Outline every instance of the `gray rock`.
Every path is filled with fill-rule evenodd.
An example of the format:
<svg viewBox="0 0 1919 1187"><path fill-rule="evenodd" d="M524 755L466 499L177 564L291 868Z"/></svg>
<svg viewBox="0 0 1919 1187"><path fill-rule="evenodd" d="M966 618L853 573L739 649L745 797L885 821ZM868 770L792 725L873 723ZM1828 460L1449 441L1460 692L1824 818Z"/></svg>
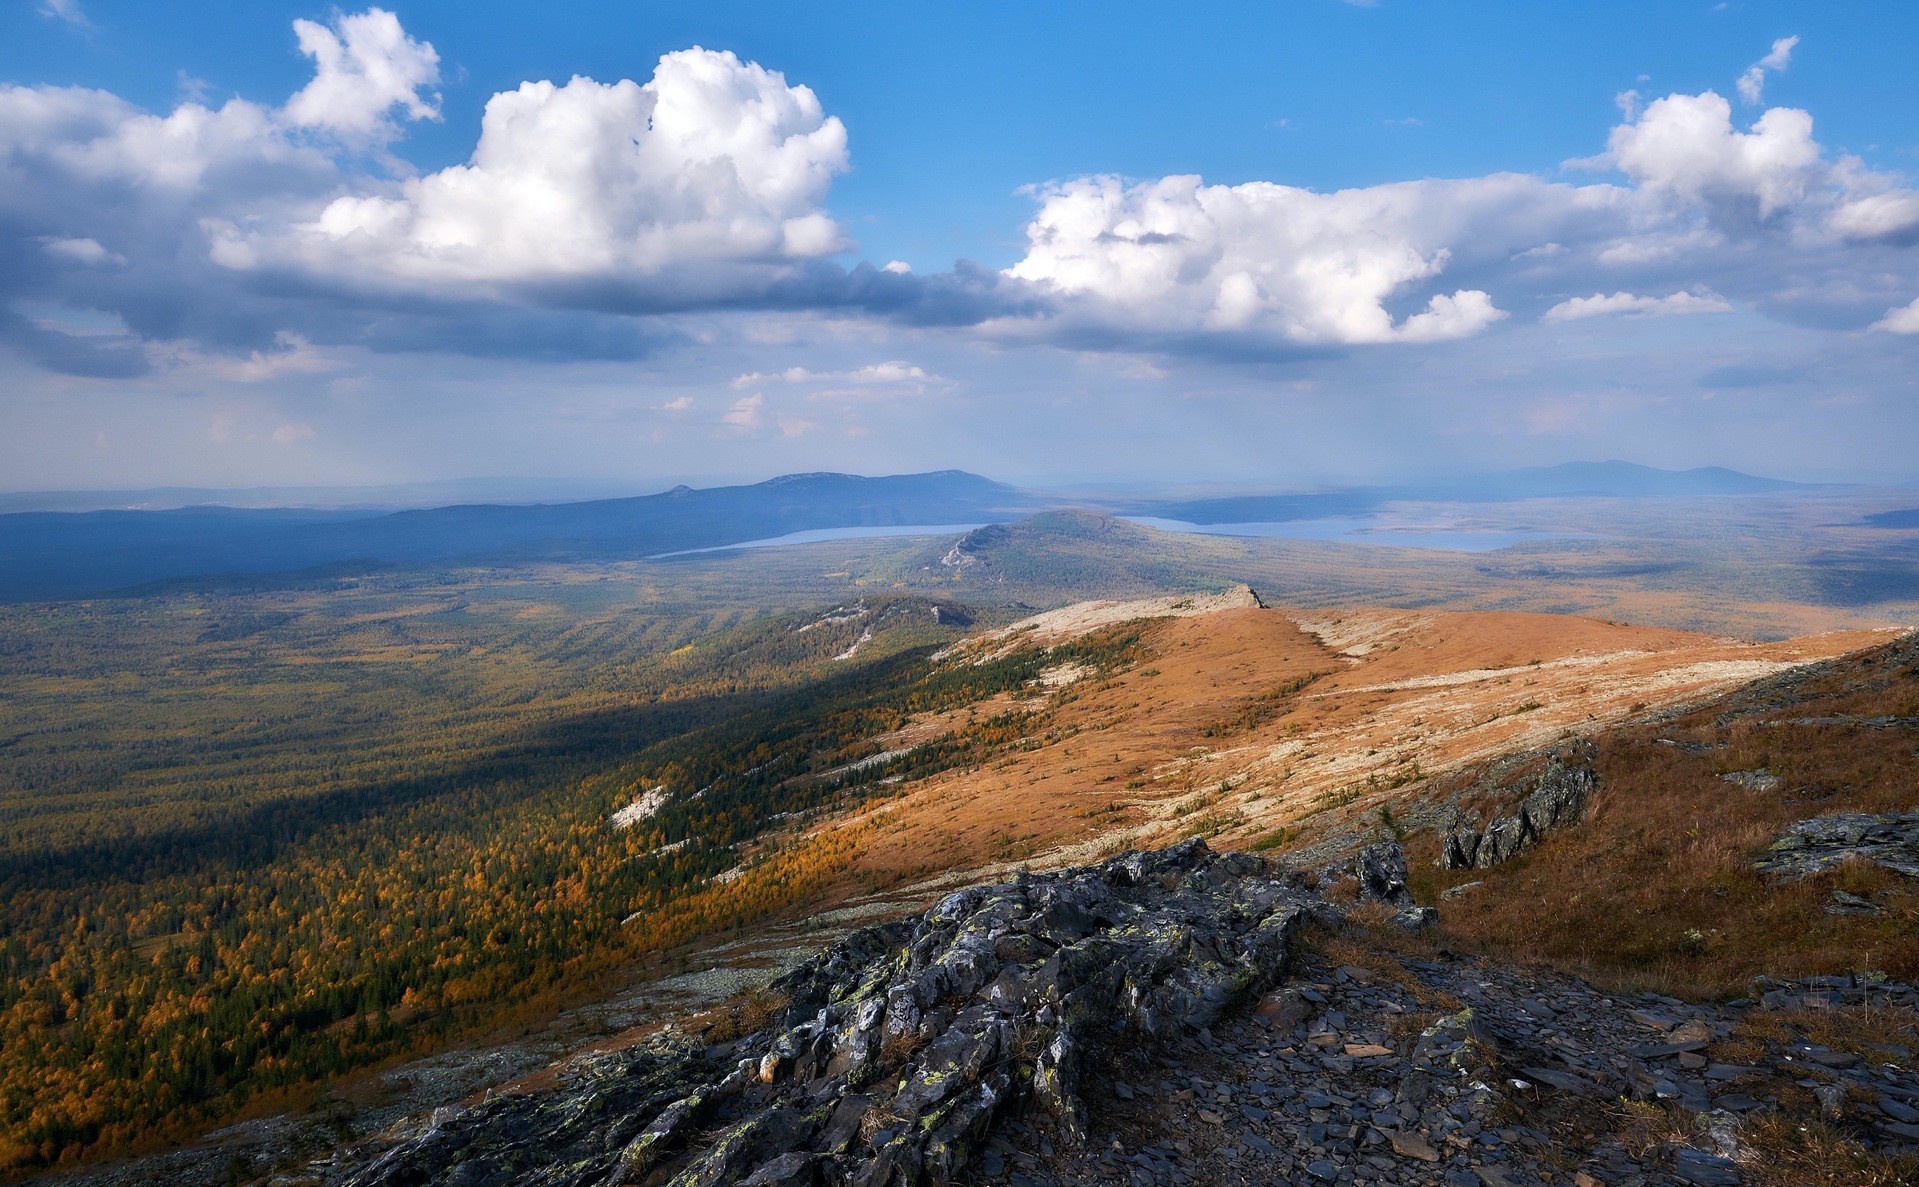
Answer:
<svg viewBox="0 0 1919 1187"><path fill-rule="evenodd" d="M383 1152L341 1155L312 1183L676 1187L933 1187L944 1183L1174 1186L1244 1181L1461 1185L1561 1183L1574 1165L1606 1184L1736 1183L1745 1117L1784 1106L1766 1093L1772 1076L1820 1082L1819 1103L1878 1150L1919 1148L1919 1087L1904 1048L1888 1048L1893 1064L1814 1045L1795 1032L1765 1040L1748 1065L1713 1064L1697 1053L1749 1012L1780 1006L1919 1006L1919 991L1876 974L1754 980L1741 1002L1688 1004L1658 994L1611 995L1570 976L1449 954L1396 953L1397 975L1304 953L1307 973L1283 986L1293 928L1324 903L1253 857L1214 854L1197 843L952 894L921 916L855 933L778 982L791 1000L766 1032L713 1045L668 1033L569 1070L555 1092L499 1097L440 1118L438 1125ZM1582 1137L1577 1119L1616 1097L1662 1100L1698 1118L1685 1146L1634 1155L1608 1136ZM1458 998L1460 1007L1411 1034L1407 1017L1432 1008L1428 990ZM1722 1090L1738 1082L1767 1099Z"/></svg>
<svg viewBox="0 0 1919 1187"><path fill-rule="evenodd" d="M1726 782L1746 789L1762 792L1771 792L1779 790L1783 785L1783 779L1764 768L1753 770L1730 772L1722 775L1721 779Z"/></svg>
<svg viewBox="0 0 1919 1187"><path fill-rule="evenodd" d="M1494 817L1482 830L1462 825L1445 837L1439 864L1446 868L1467 869L1486 868L1504 862L1550 833L1582 822L1591 797L1597 788L1597 777L1593 768L1594 752L1590 742L1575 741L1548 753L1541 773L1519 786L1527 789L1512 814Z"/></svg>
<svg viewBox="0 0 1919 1187"><path fill-rule="evenodd" d="M1413 899L1407 888L1408 867L1402 848L1396 840L1383 840L1360 848L1355 860L1355 872L1359 880L1361 893L1367 898L1392 904L1409 904Z"/></svg>
<svg viewBox="0 0 1919 1187"><path fill-rule="evenodd" d="M1919 877L1919 812L1896 813L1841 813L1797 821L1786 829L1754 863L1758 869L1783 880L1793 880L1836 867L1850 858L1861 858L1910 876ZM1852 895L1835 901L1839 913L1878 909L1876 905Z"/></svg>
<svg viewBox="0 0 1919 1187"><path fill-rule="evenodd" d="M1674 1171L1684 1182L1701 1187L1735 1187L1743 1181L1737 1165L1728 1159L1715 1154L1682 1147L1674 1153Z"/></svg>
<svg viewBox="0 0 1919 1187"><path fill-rule="evenodd" d="M780 1026L728 1048L731 1066L706 1059L707 1045L666 1035L620 1054L551 1094L495 1097L351 1170L339 1181L357 1187L429 1183L536 1181L549 1187L600 1187L664 1177L677 1187L746 1183L761 1187L808 1187L820 1181L878 1187L894 1181L947 1184L974 1162L996 1122L1034 1108L1050 1113L1071 1141L1086 1138L1085 1080L1094 1057L1119 1039L1138 1048L1197 1035L1268 988L1284 971L1307 894L1251 855L1214 853L1196 839L1163 851L1127 853L1099 865L954 892L919 918L858 931L775 983L790 999Z"/></svg>
<svg viewBox="0 0 1919 1187"><path fill-rule="evenodd" d="M1409 931L1418 931L1438 924L1439 913L1436 908L1413 905L1409 905L1402 908L1393 915L1392 921L1396 926Z"/></svg>

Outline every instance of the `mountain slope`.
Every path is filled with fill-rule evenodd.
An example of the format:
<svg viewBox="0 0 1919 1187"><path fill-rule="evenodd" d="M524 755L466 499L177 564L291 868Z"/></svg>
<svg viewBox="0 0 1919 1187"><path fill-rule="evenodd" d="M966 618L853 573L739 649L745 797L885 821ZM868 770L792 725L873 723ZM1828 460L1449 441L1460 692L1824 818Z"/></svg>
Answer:
<svg viewBox="0 0 1919 1187"><path fill-rule="evenodd" d="M905 871L987 869L1008 859L1083 860L1115 846L1164 844L1199 826L1221 846L1270 845L1345 819L1354 805L1396 804L1429 777L1666 704L1727 690L1745 681L1885 639L1884 633L1851 631L1763 645L1570 616L1520 613L1238 608L1101 629L1095 638L1137 637L1128 666L1064 681L1034 698L979 708L978 722L1000 711L1022 710L1019 759L948 772L908 786L885 810L886 827L859 860L876 878ZM943 721L959 737L972 727L965 717ZM998 632L1018 637L1021 623Z"/></svg>
<svg viewBox="0 0 1919 1187"><path fill-rule="evenodd" d="M273 574L341 564L382 567L428 564L625 559L772 537L806 529L976 522L1006 517L1024 506L1014 489L959 470L870 478L840 474L795 474L752 485L697 490L683 487L651 496L564 504L454 506L387 514L206 508L151 512L30 513L0 516L0 601L92 596L150 583L234 575Z"/></svg>
<svg viewBox="0 0 1919 1187"><path fill-rule="evenodd" d="M1409 828L1422 895L1435 896L1428 864L1447 810L1510 799L1508 784L1454 798L1453 779L1475 787L1509 755L1712 700L1750 680L1885 638L1865 633L1763 645L1567 616L1374 610L1265 610L1241 595L1214 612L1131 621L1053 612L1000 631L989 647L897 652L880 665L851 664L826 686L799 689L638 753L562 790L568 835L610 861L593 869L570 904L603 930L564 948L578 958L624 952L661 974L686 967L711 971L656 984L666 1001L755 982L860 921L916 909L957 887L1204 835L1218 848L1251 849L1302 866L1328 866L1383 829ZM905 631L946 628L928 603L856 604L743 628L724 649L744 648L772 663L798 645L825 666L891 609ZM383 1113L474 1100L501 1081L441 1074L434 1067L531 1069L525 1049L499 1058L482 1048L340 1087L339 1098L377 1100ZM1448 943L1464 950L1476 933L1450 921L1486 899L1553 929L1523 877L1581 833L1574 827L1510 869L1460 872L1444 883L1481 882L1441 918ZM660 1016L652 989L619 994L602 1016L616 1021L576 1068L611 1070ZM1613 833L1589 861L1675 842L1670 827L1649 836ZM669 897L621 880L669 862L681 875ZM473 813L464 793L447 806L458 818L402 834L451 838ZM972 1034L945 1011L925 1040L944 1061L943 1033ZM1648 932L1675 946L1694 943L1663 914ZM486 826L487 837L539 833L534 818ZM515 881L524 902L548 903L547 882ZM792 1048L773 1067L777 1081L813 1048ZM886 1057L894 1067L919 1049L904 1039ZM1065 526L1101 539L1106 525L1087 520ZM554 1081L545 1072L513 1087L531 1093ZM1836 920L1858 938L1884 924ZM1176 614L1204 599L1172 598L1160 607ZM1603 784L1591 826L1609 820ZM474 1113L474 1122L518 1108L503 1104ZM1874 679L1896 691L1896 662ZM286 1141L298 1120L262 1130ZM1756 686L1749 699L1765 704L1776 686ZM999 655L1003 641L1025 639L1027 648ZM1465 970L1441 971L1440 984L1458 984ZM1829 966L1837 949L1823 942L1816 955ZM1732 701L1698 708L1709 719ZM1788 904L1817 912L1818 898ZM1683 895L1711 893L1689 881Z"/></svg>

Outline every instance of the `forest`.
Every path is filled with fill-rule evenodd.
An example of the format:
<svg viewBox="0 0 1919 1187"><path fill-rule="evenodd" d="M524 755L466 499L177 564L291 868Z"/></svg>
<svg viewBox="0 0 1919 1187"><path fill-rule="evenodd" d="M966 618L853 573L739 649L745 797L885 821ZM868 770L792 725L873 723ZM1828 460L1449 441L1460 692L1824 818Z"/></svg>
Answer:
<svg viewBox="0 0 1919 1187"><path fill-rule="evenodd" d="M928 662L972 612L888 593L796 610L729 602L698 589L625 586L558 571L538 580L375 578L343 588L24 605L0 611L7 729L0 744L0 1170L15 1173L172 1138L247 1109L291 1100L325 1080L542 1006L695 938L800 903L843 872L848 833L806 838L794 826L816 810L887 792L901 778L983 760L1025 730L1025 704L971 737L880 756L873 739L911 717L1026 687L1046 660L1030 651L979 665ZM1128 636L1086 642L1077 661L1098 667L1128 662ZM656 787L663 802L631 827L612 827L613 813Z"/></svg>

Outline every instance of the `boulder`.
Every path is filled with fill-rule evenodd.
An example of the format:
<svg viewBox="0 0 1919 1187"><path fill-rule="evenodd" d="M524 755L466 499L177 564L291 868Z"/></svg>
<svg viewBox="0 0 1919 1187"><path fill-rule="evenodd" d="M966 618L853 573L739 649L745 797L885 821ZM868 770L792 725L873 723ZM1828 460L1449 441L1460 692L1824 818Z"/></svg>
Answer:
<svg viewBox="0 0 1919 1187"><path fill-rule="evenodd" d="M1408 866L1403 850L1397 841L1389 839L1370 844L1359 850L1354 867L1362 895L1369 899L1396 905L1406 905L1412 903L1412 896L1407 888Z"/></svg>
<svg viewBox="0 0 1919 1187"><path fill-rule="evenodd" d="M1781 880L1793 880L1833 868L1850 859L1862 859L1910 876L1919 876L1919 812L1840 813L1793 822L1756 861L1757 868ZM1842 900L1837 905L1843 909L1876 911L1871 902L1849 903Z"/></svg>

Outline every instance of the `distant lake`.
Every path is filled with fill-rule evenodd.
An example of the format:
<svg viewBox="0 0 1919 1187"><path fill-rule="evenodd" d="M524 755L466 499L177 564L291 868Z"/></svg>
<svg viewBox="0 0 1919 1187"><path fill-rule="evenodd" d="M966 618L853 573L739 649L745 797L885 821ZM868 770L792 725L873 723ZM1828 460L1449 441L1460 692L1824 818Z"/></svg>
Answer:
<svg viewBox="0 0 1919 1187"><path fill-rule="evenodd" d="M1374 517L1343 517L1267 522L1200 524L1150 517L1127 517L1130 522L1164 531L1241 537L1284 538L1469 552L1484 552L1541 540L1593 538L1586 533L1470 528L1439 524L1406 524Z"/></svg>
<svg viewBox="0 0 1919 1187"><path fill-rule="evenodd" d="M1168 532L1244 537L1285 538L1470 552L1483 552L1540 540L1591 538L1590 534L1517 529L1505 530L1454 527L1444 524L1405 524L1373 517L1344 517L1266 522L1199 524L1153 517L1129 516L1127 521ZM958 536L985 525L980 523L909 525L867 525L805 530L768 538L654 554L648 560L740 550L853 539L922 536Z"/></svg>
<svg viewBox="0 0 1919 1187"><path fill-rule="evenodd" d="M728 544L654 554L646 559L659 559L742 549L772 547L839 540L890 537L960 535L985 525L979 523L929 525L870 525L804 530L780 536Z"/></svg>

